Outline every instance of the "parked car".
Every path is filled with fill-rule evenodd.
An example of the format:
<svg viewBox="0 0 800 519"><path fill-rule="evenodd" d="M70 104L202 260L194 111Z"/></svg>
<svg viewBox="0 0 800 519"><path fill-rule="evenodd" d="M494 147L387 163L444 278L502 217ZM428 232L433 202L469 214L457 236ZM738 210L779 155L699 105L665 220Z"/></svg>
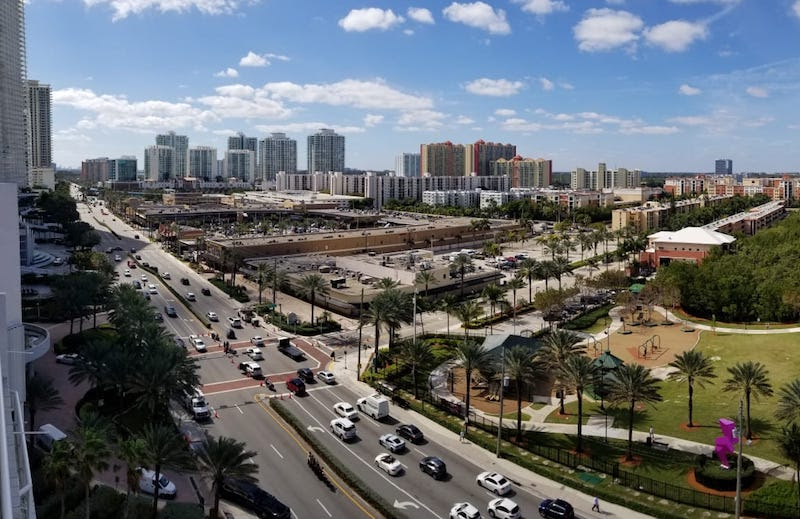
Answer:
<svg viewBox="0 0 800 519"><path fill-rule="evenodd" d="M68 365L73 365L77 363L79 356L77 353L68 353L66 354L60 354L56 356L56 363Z"/></svg>
<svg viewBox="0 0 800 519"><path fill-rule="evenodd" d="M331 385L336 383L335 376L332 372L326 371L321 371L317 373L317 378L321 381L327 384Z"/></svg>
<svg viewBox="0 0 800 519"><path fill-rule="evenodd" d="M114 257L114 261L119 262L123 261L122 260L122 257L119 255L115 255Z"/></svg>
<svg viewBox="0 0 800 519"><path fill-rule="evenodd" d="M385 434L379 437L379 444L393 453L399 452L403 451L406 447L405 441L399 437L393 434Z"/></svg>
<svg viewBox="0 0 800 519"><path fill-rule="evenodd" d="M419 462L419 466L422 472L426 473L437 480L443 479L447 474L446 465L440 458L433 456L429 456L424 458Z"/></svg>
<svg viewBox="0 0 800 519"><path fill-rule="evenodd" d="M293 378L286 381L286 385L288 390L296 395L300 395L305 394L306 389L305 384L301 379L297 378Z"/></svg>
<svg viewBox="0 0 800 519"><path fill-rule="evenodd" d="M139 484L139 489L144 493L152 495L155 494L157 487L159 497L168 498L176 498L176 485L168 479L163 473L159 474L159 478L156 482L154 471L139 467L137 470L140 474Z"/></svg>
<svg viewBox="0 0 800 519"><path fill-rule="evenodd" d="M255 484L244 480L228 477L226 477L221 485L220 492L222 498L237 504L251 511L261 519L288 519L292 516L290 508L281 502L274 496L259 487Z"/></svg>
<svg viewBox="0 0 800 519"><path fill-rule="evenodd" d="M476 483L480 486L494 493L499 496L502 496L511 491L511 483L502 475L496 472L491 472L487 471L479 474L476 478Z"/></svg>
<svg viewBox="0 0 800 519"><path fill-rule="evenodd" d="M206 313L206 317L211 321L215 322L219 321L218 315L214 312L212 311L210 311Z"/></svg>
<svg viewBox="0 0 800 519"><path fill-rule="evenodd" d="M415 425L411 424L400 424L396 429L396 434L412 443L417 444L421 443L424 439L424 435Z"/></svg>
<svg viewBox="0 0 800 519"><path fill-rule="evenodd" d="M262 360L264 359L263 354L260 348L256 347L251 347L246 350L246 354L254 361L258 360Z"/></svg>
<svg viewBox="0 0 800 519"><path fill-rule="evenodd" d="M346 402L337 402L333 407L335 413L341 417L346 418L352 420L358 419L358 413L352 405Z"/></svg>
<svg viewBox="0 0 800 519"><path fill-rule="evenodd" d="M450 519L481 519L481 512L473 505L466 502L457 503L451 508L449 516Z"/></svg>
<svg viewBox="0 0 800 519"><path fill-rule="evenodd" d="M314 381L314 376L313 371L309 368L305 367L297 370L297 375L307 383Z"/></svg>
<svg viewBox="0 0 800 519"><path fill-rule="evenodd" d="M142 258L140 254L136 254L135 257L136 260L141 260Z"/></svg>
<svg viewBox="0 0 800 519"><path fill-rule="evenodd" d="M507 498L497 498L489 502L488 506L489 516L499 519L519 519L521 515L519 506L513 501Z"/></svg>
<svg viewBox="0 0 800 519"><path fill-rule="evenodd" d="M561 499L546 499L539 504L539 513L541 517L548 519L575 519L574 510L571 504Z"/></svg>
<svg viewBox="0 0 800 519"><path fill-rule="evenodd" d="M389 475L394 476L399 474L403 471L402 463L389 453L383 453L376 456L374 461L377 466L388 473Z"/></svg>
<svg viewBox="0 0 800 519"><path fill-rule="evenodd" d="M175 308L172 306L165 306L164 309L164 313L168 316L173 318L177 317L177 313Z"/></svg>
<svg viewBox="0 0 800 519"><path fill-rule="evenodd" d="M131 273L129 269L125 269L124 274L122 274L126 277L131 277Z"/></svg>

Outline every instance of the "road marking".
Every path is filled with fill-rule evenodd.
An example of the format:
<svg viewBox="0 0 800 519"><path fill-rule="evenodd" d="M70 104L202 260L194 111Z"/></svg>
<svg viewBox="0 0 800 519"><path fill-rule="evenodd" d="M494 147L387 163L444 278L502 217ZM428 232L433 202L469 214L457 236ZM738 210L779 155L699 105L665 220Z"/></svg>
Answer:
<svg viewBox="0 0 800 519"><path fill-rule="evenodd" d="M317 431L321 432L325 432L325 429L321 427L313 426L309 425L306 429L312 432Z"/></svg>
<svg viewBox="0 0 800 519"><path fill-rule="evenodd" d="M316 501L329 517L332 517L332 515L317 497Z"/></svg>
<svg viewBox="0 0 800 519"><path fill-rule="evenodd" d="M249 463L253 464L254 466L256 463L251 456L251 458L250 458L248 458Z"/></svg>
<svg viewBox="0 0 800 519"><path fill-rule="evenodd" d="M270 444L271 447L275 452L281 459L284 459L284 457L277 449L273 444Z"/></svg>
<svg viewBox="0 0 800 519"><path fill-rule="evenodd" d="M244 414L244 413L241 409L238 404L234 404L234 407L241 413L239 414Z"/></svg>
<svg viewBox="0 0 800 519"><path fill-rule="evenodd" d="M395 499L394 504L393 503L394 508L405 509L409 507L412 507L417 509L420 507L416 503L408 501L400 502L399 501Z"/></svg>
<svg viewBox="0 0 800 519"><path fill-rule="evenodd" d="M418 449L416 448L413 449L424 457L427 457L427 455Z"/></svg>

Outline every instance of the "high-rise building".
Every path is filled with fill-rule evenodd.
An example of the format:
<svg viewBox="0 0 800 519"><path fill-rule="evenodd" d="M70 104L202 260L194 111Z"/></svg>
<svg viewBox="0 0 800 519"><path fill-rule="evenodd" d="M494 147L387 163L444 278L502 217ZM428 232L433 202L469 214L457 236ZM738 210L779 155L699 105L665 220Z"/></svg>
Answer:
<svg viewBox="0 0 800 519"><path fill-rule="evenodd" d="M88 181L93 183L100 182L104 182L109 179L109 159L105 157L83 160L82 162L81 169L81 180Z"/></svg>
<svg viewBox="0 0 800 519"><path fill-rule="evenodd" d="M169 181L175 179L175 148L167 145L156 145L145 148L144 159L145 179L151 181Z"/></svg>
<svg viewBox="0 0 800 519"><path fill-rule="evenodd" d="M137 158L134 156L123 156L119 158L109 160L108 173L108 179L113 181L124 182L133 182L137 180Z"/></svg>
<svg viewBox="0 0 800 519"><path fill-rule="evenodd" d="M420 146L420 173L423 175L452 177L453 176L469 176L472 171L471 163L472 161L471 144L469 150L464 145L454 144L449 141L441 143L424 144Z"/></svg>
<svg viewBox="0 0 800 519"><path fill-rule="evenodd" d="M719 159L715 161L715 173L722 175L733 175L732 160L730 159Z"/></svg>
<svg viewBox="0 0 800 519"><path fill-rule="evenodd" d="M23 0L4 0L0 5L0 182L16 183L20 187L28 186L28 171L27 154L28 150L26 112L26 68L24 6Z"/></svg>
<svg viewBox="0 0 800 519"><path fill-rule="evenodd" d="M307 171L309 174L317 172L327 173L328 172L343 172L345 168L345 137L337 134L333 129L321 129L316 134L308 136L307 141Z"/></svg>
<svg viewBox="0 0 800 519"><path fill-rule="evenodd" d="M395 169L396 175L406 177L420 177L420 153L404 153L397 156L396 159Z"/></svg>
<svg viewBox="0 0 800 519"><path fill-rule="evenodd" d="M544 188L552 185L552 160L541 159L523 158L520 156L515 156L510 161L503 158L498 159L490 163L489 176L508 176L511 180L511 186L514 188Z"/></svg>
<svg viewBox="0 0 800 519"><path fill-rule="evenodd" d="M29 162L30 168L47 168L52 166L51 93L50 85L41 84L34 80L27 80L28 91L29 121L29 132L31 151Z"/></svg>
<svg viewBox="0 0 800 519"><path fill-rule="evenodd" d="M283 133L272 133L270 137L263 139L259 142L259 156L258 161L259 171L259 175L262 180L274 181L278 172L282 171L288 174L294 174L297 170L297 144L296 140L289 138Z"/></svg>
<svg viewBox="0 0 800 519"><path fill-rule="evenodd" d="M472 168L470 173L474 172L479 176L486 176L490 174L490 166L491 162L501 159L510 160L516 156L516 145L487 142L478 139L472 146Z"/></svg>
<svg viewBox="0 0 800 519"><path fill-rule="evenodd" d="M189 176L188 165L188 160L189 140L187 136L181 135L176 135L174 131L164 134L156 135L156 145L173 147L173 169L171 178L181 178Z"/></svg>
<svg viewBox="0 0 800 519"><path fill-rule="evenodd" d="M248 150L253 151L254 155L257 151L257 137L246 137L241 131L234 136L230 136L228 139L228 150Z"/></svg>
<svg viewBox="0 0 800 519"><path fill-rule="evenodd" d="M254 182L256 167L255 152L248 149L236 149L232 150L227 150L225 154L225 178L234 178L241 182Z"/></svg>
<svg viewBox="0 0 800 519"><path fill-rule="evenodd" d="M599 190L598 183L598 171L589 171L583 168L577 168L571 172L571 178L570 187L574 190Z"/></svg>
<svg viewBox="0 0 800 519"><path fill-rule="evenodd" d="M204 146L190 148L189 153L189 176L207 181L214 180L217 175L217 152L216 148Z"/></svg>

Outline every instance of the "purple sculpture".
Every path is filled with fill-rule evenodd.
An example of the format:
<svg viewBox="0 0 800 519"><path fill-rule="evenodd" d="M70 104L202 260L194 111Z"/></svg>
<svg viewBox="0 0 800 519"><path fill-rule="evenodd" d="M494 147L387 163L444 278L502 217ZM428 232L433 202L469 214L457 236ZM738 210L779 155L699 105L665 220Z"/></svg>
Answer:
<svg viewBox="0 0 800 519"><path fill-rule="evenodd" d="M717 437L715 441L715 447L714 451L719 459L723 468L728 469L730 468L727 456L734 453L734 445L739 442L735 433L736 423L726 418L720 418L719 422L723 436Z"/></svg>

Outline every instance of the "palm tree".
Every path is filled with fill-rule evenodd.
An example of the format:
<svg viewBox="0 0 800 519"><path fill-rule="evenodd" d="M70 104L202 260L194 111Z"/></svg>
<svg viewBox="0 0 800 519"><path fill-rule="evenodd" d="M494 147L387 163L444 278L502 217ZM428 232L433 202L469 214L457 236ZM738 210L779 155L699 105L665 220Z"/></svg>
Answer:
<svg viewBox="0 0 800 519"><path fill-rule="evenodd" d="M27 378L26 391L26 399L25 404L28 411L29 422L28 429L34 432L36 413L39 411L51 411L60 408L65 402L53 384L53 380L50 378L37 372Z"/></svg>
<svg viewBox="0 0 800 519"><path fill-rule="evenodd" d="M572 268L568 258L562 256L558 256L553 262L553 272L558 282L559 290L561 290L561 284L562 276L566 275L570 275L572 272Z"/></svg>
<svg viewBox="0 0 800 519"><path fill-rule="evenodd" d="M311 323L314 327L314 312L316 296L319 295L327 295L329 292L329 287L325 279L320 274L310 274L300 278L299 287L302 294L309 299L311 307Z"/></svg>
<svg viewBox="0 0 800 519"><path fill-rule="evenodd" d="M597 376L597 367L589 357L585 355L574 355L566 359L566 360L559 370L559 376L564 387L576 392L578 405L577 438L576 452L582 452L582 432L583 398L584 390L596 380Z"/></svg>
<svg viewBox="0 0 800 519"><path fill-rule="evenodd" d="M430 345L425 341L406 341L401 348L400 353L401 358L411 370L412 382L414 389L414 399L418 398L417 372L419 371L420 367L429 364L434 358Z"/></svg>
<svg viewBox="0 0 800 519"><path fill-rule="evenodd" d="M465 342L467 341L469 329L468 324L478 318L482 312L477 302L473 301L468 301L456 307L454 311L455 316L459 318L465 331Z"/></svg>
<svg viewBox="0 0 800 519"><path fill-rule="evenodd" d="M532 283L533 279L537 277L537 272L539 268L539 262L531 258L526 258L521 264L518 273L519 276L527 278L529 293L529 301L533 302Z"/></svg>
<svg viewBox="0 0 800 519"><path fill-rule="evenodd" d="M744 393L746 408L746 426L747 432L746 436L748 440L752 440L751 419L750 412L751 396L755 397L757 401L760 396L768 397L772 395L773 391L768 378L768 372L763 364L759 362L748 361L743 363L738 363L732 367L728 367L730 377L724 381L723 391Z"/></svg>
<svg viewBox="0 0 800 519"><path fill-rule="evenodd" d="M485 242L482 248L483 253L486 257L493 258L500 255L502 250L499 244L493 241L488 241L490 242Z"/></svg>
<svg viewBox="0 0 800 519"><path fill-rule="evenodd" d="M430 284L434 282L436 279L435 275L429 270L422 270L416 274L415 279L415 284L424 285L424 296L427 297Z"/></svg>
<svg viewBox="0 0 800 519"><path fill-rule="evenodd" d="M678 355L669 365L677 370L668 375L668 379L680 382L687 382L688 386L688 404L689 416L688 427L693 427L693 395L695 382L701 388L705 388L705 383L716 377L713 365L710 359L701 352L695 350L691 350Z"/></svg>
<svg viewBox="0 0 800 519"><path fill-rule="evenodd" d="M439 308L446 313L447 329L447 335L449 335L450 323L450 316L454 313L456 308L459 306L460 302L458 298L453 294L448 294L439 300Z"/></svg>
<svg viewBox="0 0 800 519"><path fill-rule="evenodd" d="M491 318L494 317L496 305L505 299L505 289L494 283L491 283L484 287L482 293L482 297L489 303L491 312L489 321L490 327L490 334L494 333Z"/></svg>
<svg viewBox="0 0 800 519"><path fill-rule="evenodd" d="M478 220L471 220L470 225L470 229L473 233L473 242L475 237L478 232L483 232L488 231L491 227L491 222L487 219L483 218Z"/></svg>
<svg viewBox="0 0 800 519"><path fill-rule="evenodd" d="M548 372L554 374L555 380L558 386L563 386L559 371L570 357L586 354L585 353L586 346L579 344L582 340L580 336L568 330L559 330L550 331L544 338L544 344L538 353L538 357ZM560 413L565 414L564 401L564 392L562 387L560 401Z"/></svg>
<svg viewBox="0 0 800 519"><path fill-rule="evenodd" d="M578 237L578 242L580 246L581 254L581 261L583 261L585 251L591 249L593 243L593 239L591 235L586 233L581 233Z"/></svg>
<svg viewBox="0 0 800 519"><path fill-rule="evenodd" d="M514 327L516 326L517 300L516 295L518 290L522 289L525 285L525 281L522 277L516 276L510 280L506 283L506 287L512 292L512 310L513 314L512 317L513 321L512 322Z"/></svg>
<svg viewBox="0 0 800 519"><path fill-rule="evenodd" d="M545 291L549 290L549 279L552 277L556 277L557 273L557 267L554 261L550 260L546 260L539 263L539 267L537 271L537 278L545 281Z"/></svg>
<svg viewBox="0 0 800 519"><path fill-rule="evenodd" d="M99 421L97 416L90 413L82 416L79 421L78 427L75 429L70 451L70 459L72 467L77 473L80 482L84 485L85 499L85 519L90 519L91 506L90 497L91 484L95 473L107 470L109 466L108 462L111 452L109 447L108 428Z"/></svg>
<svg viewBox="0 0 800 519"><path fill-rule="evenodd" d="M460 296L463 300L464 292L464 277L466 273L473 264L472 259L466 254L458 254L454 260L452 261L450 266L451 270L457 272L460 278Z"/></svg>
<svg viewBox="0 0 800 519"><path fill-rule="evenodd" d="M374 284L376 288L382 290L386 290L398 287L400 283L397 281L389 277L384 277Z"/></svg>
<svg viewBox="0 0 800 519"><path fill-rule="evenodd" d="M658 391L658 380L652 377L649 371L639 364L624 364L616 369L614 378L609 382L607 400L614 404L627 403L629 412L628 433L628 451L626 457L627 461L633 459L632 450L632 436L634 421L635 406L637 402L652 404L663 400Z"/></svg>
<svg viewBox="0 0 800 519"><path fill-rule="evenodd" d="M173 427L160 424L148 424L143 429L140 436L144 447L143 454L143 461L153 469L155 482L159 480L163 470L168 468L181 471L190 469L194 464L192 456L186 449L185 441ZM155 491L153 497L153 518L157 517L159 486L155 484Z"/></svg>
<svg viewBox="0 0 800 519"><path fill-rule="evenodd" d="M473 372L481 366L489 362L490 358L489 351L484 349L482 344L466 340L456 348L456 358L461 364L465 372L466 387L465 392L465 405L464 426L466 431L469 421L470 396L471 378Z"/></svg>
<svg viewBox="0 0 800 519"><path fill-rule="evenodd" d="M198 467L205 477L211 481L214 498L213 506L209 517L214 519L218 518L219 503L221 488L225 478L231 477L252 482L256 481L255 475L258 471L258 466L250 460L258 454L253 451L248 451L245 444L229 437L219 437L215 439L207 439L198 453Z"/></svg>
<svg viewBox="0 0 800 519"><path fill-rule="evenodd" d="M522 346L516 346L505 352L505 361L504 372L509 378L514 380L516 394L517 408L517 440L521 440L521 415L522 391L525 384L533 382L537 374L537 364L534 356L529 349ZM501 381L501 391L503 391L503 381Z"/></svg>
<svg viewBox="0 0 800 519"><path fill-rule="evenodd" d="M260 305L262 302L262 294L268 279L270 268L267 263L260 263L257 268L256 279L258 287L258 304Z"/></svg>
<svg viewBox="0 0 800 519"><path fill-rule="evenodd" d="M65 513L65 497L67 484L73 479L73 454L72 444L68 441L60 441L54 443L50 452L45 456L42 466L42 470L45 478L53 484L59 497L60 505L60 519L64 519Z"/></svg>
<svg viewBox="0 0 800 519"><path fill-rule="evenodd" d="M779 394L779 398L777 408L775 414L776 418L790 422L796 421L800 416L800 378L792 381L780 389Z"/></svg>
<svg viewBox="0 0 800 519"><path fill-rule="evenodd" d="M138 490L138 482L140 477L139 466L142 465L144 456L143 451L145 447L142 438L132 437L117 443L117 454L120 460L126 463L126 494L125 509L123 519L128 519L130 504L130 494Z"/></svg>
<svg viewBox="0 0 800 519"><path fill-rule="evenodd" d="M794 480L798 490L798 503L800 503L800 426L795 422L783 427L780 435L776 439L779 449L783 455L794 463L795 473Z"/></svg>

